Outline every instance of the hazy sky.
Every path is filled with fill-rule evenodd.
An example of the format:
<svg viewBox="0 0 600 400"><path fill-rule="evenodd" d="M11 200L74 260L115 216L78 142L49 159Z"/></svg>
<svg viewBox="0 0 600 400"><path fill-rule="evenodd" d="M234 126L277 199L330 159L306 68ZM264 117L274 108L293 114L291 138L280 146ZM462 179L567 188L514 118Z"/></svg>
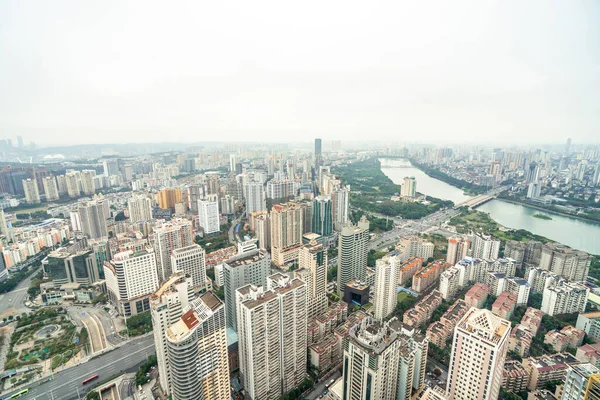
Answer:
<svg viewBox="0 0 600 400"><path fill-rule="evenodd" d="M0 138L20 136L40 144L229 140L296 141L320 136L325 140L386 140L402 142L564 142L569 135L575 143L600 142L600 1L534 1L301 1L222 1L36 1L0 1Z"/></svg>

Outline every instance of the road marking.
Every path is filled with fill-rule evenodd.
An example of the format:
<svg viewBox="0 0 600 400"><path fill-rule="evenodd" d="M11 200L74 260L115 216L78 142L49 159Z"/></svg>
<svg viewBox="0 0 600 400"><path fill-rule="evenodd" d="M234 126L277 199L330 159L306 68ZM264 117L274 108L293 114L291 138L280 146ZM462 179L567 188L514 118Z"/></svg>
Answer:
<svg viewBox="0 0 600 400"><path fill-rule="evenodd" d="M101 368L105 368L114 367L118 363L122 361L125 357L121 357L113 361L107 363ZM131 355L139 353L143 351L146 351L151 348L154 347L154 343L152 343L134 352L128 353L127 357L131 356ZM61 388L67 385L72 385L74 382L67 382L57 386L55 386L52 388L49 387L46 391L50 390L55 391L59 388ZM79 375L79 378L76 378L82 380L90 374L87 372L83 375ZM49 382L56 382L56 378L55 380ZM85 363L79 365L85 365Z"/></svg>

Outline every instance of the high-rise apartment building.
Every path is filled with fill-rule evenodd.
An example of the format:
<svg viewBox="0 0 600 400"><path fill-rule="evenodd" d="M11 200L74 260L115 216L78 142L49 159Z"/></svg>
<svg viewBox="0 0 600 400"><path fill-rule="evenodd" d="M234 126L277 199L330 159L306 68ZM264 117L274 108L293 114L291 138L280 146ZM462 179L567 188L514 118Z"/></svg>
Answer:
<svg viewBox="0 0 600 400"><path fill-rule="evenodd" d="M472 243L472 250L471 255L473 258L490 259L497 259L498 257L500 246L500 241L494 239L491 235L487 235L482 233L475 233Z"/></svg>
<svg viewBox="0 0 600 400"><path fill-rule="evenodd" d="M306 283L308 318L309 320L327 311L327 275L328 265L327 254L323 247L323 245L315 241L311 241L300 248L299 253L299 268L294 275Z"/></svg>
<svg viewBox="0 0 600 400"><path fill-rule="evenodd" d="M296 182L291 180L275 181L277 180L271 180L267 182L266 189L266 194L267 198L274 199L286 199L284 198L295 196L297 191L296 186Z"/></svg>
<svg viewBox="0 0 600 400"><path fill-rule="evenodd" d="M427 357L428 342L425 336L421 335L412 328L402 324L395 316L389 322L383 322L367 317L351 328L348 337L348 342L344 349L343 368L343 399L350 400L383 399L410 400L413 389L423 388Z"/></svg>
<svg viewBox="0 0 600 400"><path fill-rule="evenodd" d="M107 217L105 210L104 205L96 201L89 201L87 202L82 202L78 204L78 213L81 224L81 228L82 232L92 239L97 239L105 237L108 237L108 231L106 221Z"/></svg>
<svg viewBox="0 0 600 400"><path fill-rule="evenodd" d="M303 228L303 208L299 203L293 202L279 204L274 205L270 213L271 243L271 253L273 263L278 266L282 266L288 263L298 260L298 252L302 242Z"/></svg>
<svg viewBox="0 0 600 400"><path fill-rule="evenodd" d="M263 253L258 250L254 250L246 253L239 254L226 261L223 265L224 294L226 309L227 325L238 332L236 305L236 298L235 294L237 289L247 284L266 287L267 281L267 277L270 273L270 261L268 253Z"/></svg>
<svg viewBox="0 0 600 400"><path fill-rule="evenodd" d="M193 245L192 226L191 221L183 219L176 219L165 223L159 224L154 227L153 238L153 246L156 252L158 275L160 281L168 279L172 273L171 258L172 250Z"/></svg>
<svg viewBox="0 0 600 400"><path fill-rule="evenodd" d="M406 177L403 179L403 183L401 186L401 197L412 199L416 198L416 181L415 177Z"/></svg>
<svg viewBox="0 0 600 400"><path fill-rule="evenodd" d="M375 278L375 292L374 303L375 311L374 315L377 320L382 321L394 312L397 302L397 273L399 261L397 256L386 256L376 261Z"/></svg>
<svg viewBox="0 0 600 400"><path fill-rule="evenodd" d="M29 204L37 204L41 202L40 197L39 190L36 179L27 179L22 181L26 202Z"/></svg>
<svg viewBox="0 0 600 400"><path fill-rule="evenodd" d="M206 254L204 249L199 244L192 244L192 245L172 250L171 259L172 272L186 275L192 278L192 282L193 288L206 288L206 271L205 260Z"/></svg>
<svg viewBox="0 0 600 400"><path fill-rule="evenodd" d="M198 201L199 224L203 229L205 235L209 235L221 232L220 231L219 211L217 198L214 195L214 200L207 199Z"/></svg>
<svg viewBox="0 0 600 400"><path fill-rule="evenodd" d="M447 256L446 263L453 265L462 260L467 256L470 244L469 240L466 237L454 236L448 239Z"/></svg>
<svg viewBox="0 0 600 400"><path fill-rule="evenodd" d="M246 215L249 219L253 212L265 210L267 209L266 204L264 186L261 182L250 182L245 185L244 188L246 203Z"/></svg>
<svg viewBox="0 0 600 400"><path fill-rule="evenodd" d="M181 189L177 188L165 188L167 189L160 190L157 195L157 199L158 203L160 209L171 209L175 207L175 204L182 202L182 194Z"/></svg>
<svg viewBox="0 0 600 400"><path fill-rule="evenodd" d="M592 256L586 252L575 250L564 245L550 243L542 246L541 256L539 266L540 269L550 271L559 276L571 281L586 281L591 263Z"/></svg>
<svg viewBox="0 0 600 400"><path fill-rule="evenodd" d="M67 187L67 192L70 198L74 198L79 197L81 192L81 188L80 175L79 171L74 171L70 172L66 172L65 176Z"/></svg>
<svg viewBox="0 0 600 400"><path fill-rule="evenodd" d="M579 313L584 313L590 290L584 283L570 282L562 280L557 281L554 279L544 285L541 311L551 316L564 314Z"/></svg>
<svg viewBox="0 0 600 400"><path fill-rule="evenodd" d="M447 392L450 400L494 400L498 398L502 378L503 368L508 348L508 343L511 330L510 322L494 315L490 310L471 308L458 323L454 330L454 334L447 387Z"/></svg>
<svg viewBox="0 0 600 400"><path fill-rule="evenodd" d="M339 232L342 228L348 222L349 208L349 200L350 190L348 186L344 187L338 187L333 190L331 194L332 203L333 225L335 230Z"/></svg>
<svg viewBox="0 0 600 400"><path fill-rule="evenodd" d="M57 184L59 197L61 195L68 194L68 189L67 180L65 176L66 175L60 175L56 176L56 182Z"/></svg>
<svg viewBox="0 0 600 400"><path fill-rule="evenodd" d="M115 254L112 260L104 263L104 272L109 299L121 315L129 316L141 313L150 309L150 296L156 292L159 286L159 282L156 271L156 261L154 251L151 247L147 247L146 250L135 253L131 250Z"/></svg>
<svg viewBox="0 0 600 400"><path fill-rule="evenodd" d="M95 193L95 189L94 178L96 174L96 170L83 170L80 175L81 179L81 184L82 190L85 195L92 195Z"/></svg>
<svg viewBox="0 0 600 400"><path fill-rule="evenodd" d="M160 384L165 394L170 394L171 380L168 356L166 333L167 328L176 323L183 316L183 311L188 305L193 298L192 284L191 279L182 274L173 274L170 279L163 284L150 298L150 302L154 340L156 350L158 371Z"/></svg>
<svg viewBox="0 0 600 400"><path fill-rule="evenodd" d="M364 280L366 276L369 234L369 223L364 214L357 225L348 224L342 228L339 238L338 253L337 287L338 295L342 298L344 289L347 283L353 280Z"/></svg>
<svg viewBox="0 0 600 400"><path fill-rule="evenodd" d="M326 195L320 195L315 198L313 202L312 230L322 236L330 236L333 230L333 225L332 202L330 196Z"/></svg>
<svg viewBox="0 0 600 400"><path fill-rule="evenodd" d="M222 302L211 292L206 292L196 299L191 301L181 318L166 330L167 348L170 377L170 392L173 400L206 399L229 400L231 396L230 391L229 369L225 320L225 308Z"/></svg>
<svg viewBox="0 0 600 400"><path fill-rule="evenodd" d="M105 176L119 175L119 170L118 159L106 159L104 160L103 161L103 172Z"/></svg>
<svg viewBox="0 0 600 400"><path fill-rule="evenodd" d="M230 154L229 163L229 172L235 172L236 168L237 160L237 155L235 154Z"/></svg>
<svg viewBox="0 0 600 400"><path fill-rule="evenodd" d="M48 201L55 201L59 199L59 193L57 184L56 180L54 176L47 176L42 179L43 186L47 202Z"/></svg>
<svg viewBox="0 0 600 400"><path fill-rule="evenodd" d="M240 376L248 397L253 400L264 399L278 399L284 394L299 386L306 377L307 353L307 337L306 284L299 279L292 279L282 274L274 274L267 279L267 288L251 285L243 286L236 291L236 300L238 316L238 329L240 364Z"/></svg>
<svg viewBox="0 0 600 400"><path fill-rule="evenodd" d="M270 237L271 234L270 229L270 225L269 214L265 212L265 213L257 216L253 218L254 230L255 236L258 240L258 248L259 248L265 251L270 250L270 246L271 242Z"/></svg>
<svg viewBox="0 0 600 400"><path fill-rule="evenodd" d="M128 201L129 220L132 222L149 221L153 219L152 210L152 201L149 197L142 195L136 195L134 194Z"/></svg>

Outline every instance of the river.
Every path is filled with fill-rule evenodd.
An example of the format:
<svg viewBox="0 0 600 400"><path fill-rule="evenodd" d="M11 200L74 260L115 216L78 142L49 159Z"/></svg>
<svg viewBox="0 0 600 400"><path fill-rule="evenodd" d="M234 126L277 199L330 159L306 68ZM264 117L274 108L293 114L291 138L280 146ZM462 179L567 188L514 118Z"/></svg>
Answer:
<svg viewBox="0 0 600 400"><path fill-rule="evenodd" d="M577 249L583 250L593 254L600 254L600 224L595 223L539 210L519 204L514 204L498 200L493 200L477 208L479 210L490 214L493 219L503 226L515 229L523 229ZM407 176L415 176L417 183L417 191L435 197L459 203L469 198L459 189L444 182L430 177L420 170L412 166L408 160L388 159L381 159L383 172L396 184L402 184L403 178ZM550 216L552 220L541 219L533 217L534 214L542 214Z"/></svg>

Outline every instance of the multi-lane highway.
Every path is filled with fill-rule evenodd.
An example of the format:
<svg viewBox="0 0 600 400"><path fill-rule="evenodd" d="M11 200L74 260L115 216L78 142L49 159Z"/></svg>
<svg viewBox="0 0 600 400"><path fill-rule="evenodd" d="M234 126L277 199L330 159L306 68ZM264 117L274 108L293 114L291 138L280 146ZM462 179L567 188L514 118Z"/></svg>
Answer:
<svg viewBox="0 0 600 400"><path fill-rule="evenodd" d="M155 354L154 340L152 334L141 338L135 339L121 345L117 349L70 368L55 373L52 379L38 386L34 384L30 386L28 394L19 398L21 399L44 400L69 400L84 396L94 384L82 385L81 381L96 373L100 375L98 381L104 381L123 372L135 372L148 356ZM1 396L5 398L10 398L14 391Z"/></svg>
<svg viewBox="0 0 600 400"><path fill-rule="evenodd" d="M397 244L399 237L412 234L429 232L438 230L439 225L457 215L461 212L451 208L449 209L441 210L419 220L406 220L399 223L396 229L386 232L373 239L369 244L369 249L384 249L389 246ZM452 233L448 232L449 236Z"/></svg>

